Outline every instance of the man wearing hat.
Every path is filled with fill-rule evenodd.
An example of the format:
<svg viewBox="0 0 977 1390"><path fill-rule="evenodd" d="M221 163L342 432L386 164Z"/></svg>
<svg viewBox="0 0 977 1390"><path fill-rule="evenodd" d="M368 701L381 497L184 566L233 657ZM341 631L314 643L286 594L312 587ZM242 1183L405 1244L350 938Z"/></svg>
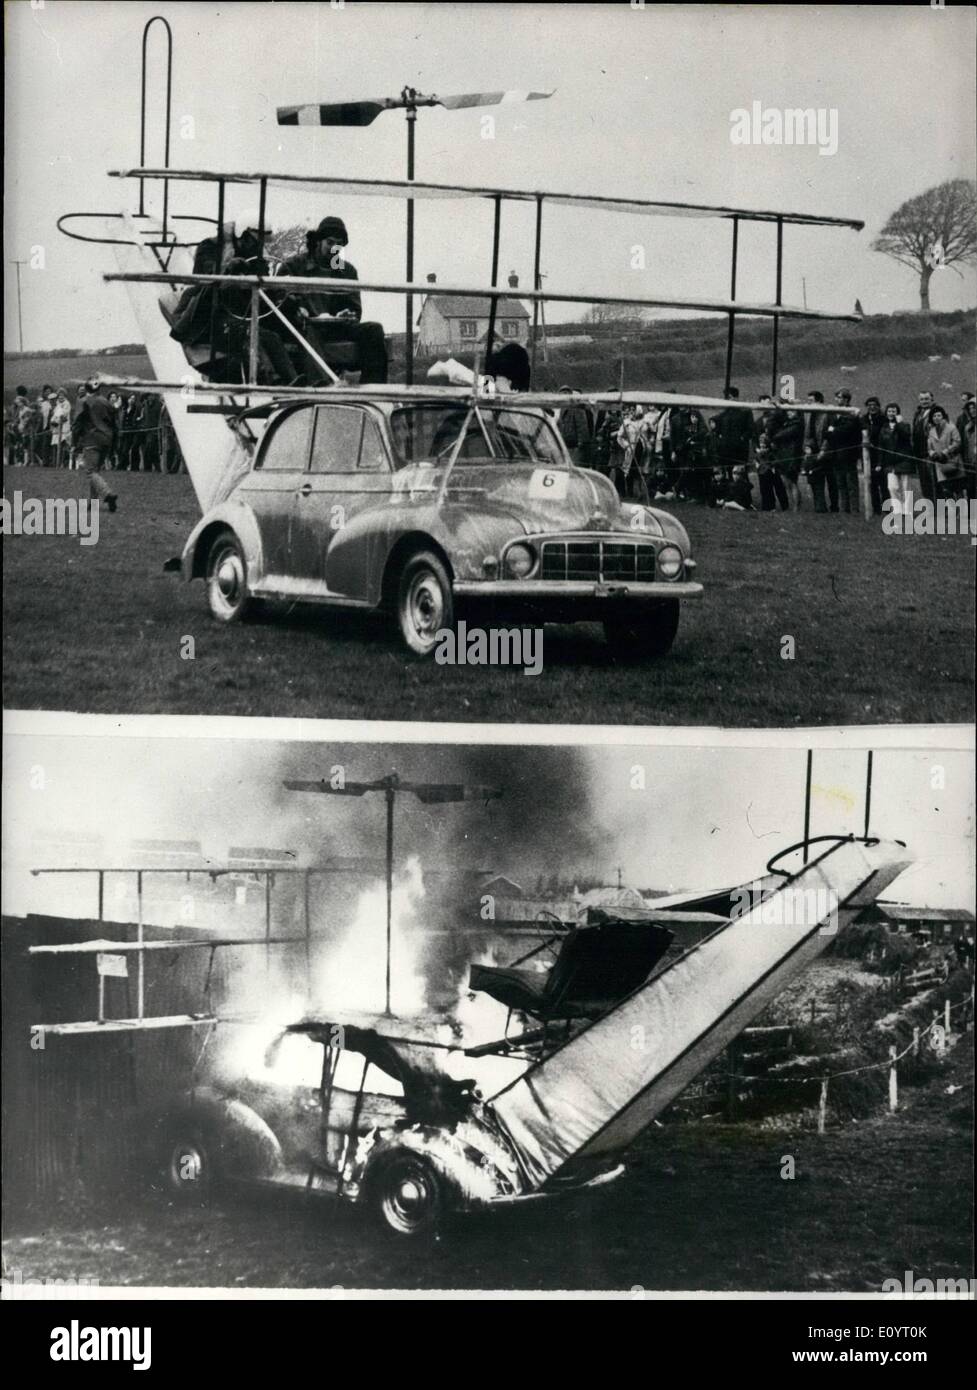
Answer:
<svg viewBox="0 0 977 1390"><path fill-rule="evenodd" d="M825 433L827 467L833 470L840 510L846 513L859 512L858 485L858 465L861 458L862 434L862 425L858 416L838 413L830 415ZM852 392L846 388L841 388L835 392L834 398L840 412L851 406Z"/></svg>
<svg viewBox="0 0 977 1390"><path fill-rule="evenodd" d="M211 376L233 380L247 376L249 348L251 293L248 287L191 286L184 292L171 319L171 336L186 347L211 346L211 359L207 367ZM225 224L223 236L208 237L197 245L193 267L193 274L268 275L271 271L262 251L269 229L261 225L260 213L255 209L241 213L231 224ZM259 314L259 382L287 385L296 376L272 312L264 307Z"/></svg>
<svg viewBox="0 0 977 1390"><path fill-rule="evenodd" d="M282 302L282 308L323 359L335 368L358 367L362 383L385 383L387 379L387 354L382 324L361 321L362 307L359 291L324 290L320 291L303 290L288 295ZM275 273L286 276L358 280L357 270L342 254L349 240L347 230L341 218L327 215L306 237L307 251L282 261ZM322 374L315 360L305 354L311 379L320 381Z"/></svg>
<svg viewBox="0 0 977 1390"><path fill-rule="evenodd" d="M102 475L102 470L116 451L118 444L118 417L112 406L102 394L99 378L95 376L89 380L86 394L72 423L72 442L81 455L82 467L88 476L91 498L100 503L105 502L108 511L115 512L117 507L117 497Z"/></svg>

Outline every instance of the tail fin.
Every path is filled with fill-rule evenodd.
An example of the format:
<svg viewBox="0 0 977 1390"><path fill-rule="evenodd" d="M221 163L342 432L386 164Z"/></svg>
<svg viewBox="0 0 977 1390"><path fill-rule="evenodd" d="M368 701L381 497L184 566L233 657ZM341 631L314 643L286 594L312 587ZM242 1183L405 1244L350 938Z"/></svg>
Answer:
<svg viewBox="0 0 977 1390"><path fill-rule="evenodd" d="M188 407L194 399L193 387L205 379L189 363L182 347L170 335L170 325L160 303L173 297L172 286L148 282L124 282L157 380L184 383L180 392L168 392L163 396L201 509L204 513L224 497L250 467L252 449L223 416L190 414ZM142 218L138 224L127 219L124 224L133 244L114 246L118 268L124 272L158 272L160 267L152 248L142 244L154 224ZM170 267L174 272L189 270L189 251L175 250ZM118 236L118 223L111 223L111 235Z"/></svg>

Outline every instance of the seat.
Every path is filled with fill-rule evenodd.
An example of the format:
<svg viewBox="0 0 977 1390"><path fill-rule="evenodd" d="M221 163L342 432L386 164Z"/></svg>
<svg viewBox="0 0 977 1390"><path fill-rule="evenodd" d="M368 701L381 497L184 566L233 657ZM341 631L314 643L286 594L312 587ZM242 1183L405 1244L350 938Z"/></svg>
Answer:
<svg viewBox="0 0 977 1390"><path fill-rule="evenodd" d="M469 988L486 994L513 1010L518 1010L542 1022L598 1017L644 983L667 951L674 935L668 928L655 924L629 922L601 913L601 920L574 928L563 941L553 967L546 973L512 967L471 966Z"/></svg>

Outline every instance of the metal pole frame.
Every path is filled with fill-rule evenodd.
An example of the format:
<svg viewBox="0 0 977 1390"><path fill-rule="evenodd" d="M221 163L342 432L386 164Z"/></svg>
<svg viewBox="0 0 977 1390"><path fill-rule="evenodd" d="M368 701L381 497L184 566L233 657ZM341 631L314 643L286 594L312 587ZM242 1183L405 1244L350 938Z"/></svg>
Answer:
<svg viewBox="0 0 977 1390"><path fill-rule="evenodd" d="M731 384L735 328L735 314L730 312L728 319L724 390L728 391ZM737 284L739 220L735 215L732 219L733 234L731 262L731 277L730 300L735 301Z"/></svg>
<svg viewBox="0 0 977 1390"><path fill-rule="evenodd" d="M139 949L137 953L137 1018L141 1021L144 1017L145 991L145 950ZM141 948L144 944L143 897L143 874L141 870L137 872L137 945Z"/></svg>
<svg viewBox="0 0 977 1390"><path fill-rule="evenodd" d="M392 935L393 855L394 811L395 789L392 785L385 788L386 814L386 951L385 974L385 1014L391 1017L391 959Z"/></svg>
<svg viewBox="0 0 977 1390"><path fill-rule="evenodd" d="M776 285L775 304L780 305L782 301L783 243L783 218L778 216L776 224L777 228L776 259ZM771 385L771 395L776 402L778 398L778 379L779 331L779 315L773 315L773 322Z"/></svg>
<svg viewBox="0 0 977 1390"><path fill-rule="evenodd" d="M493 198L494 206L491 284L493 288L497 288L500 242L501 218L501 197L497 195ZM490 371L490 361L493 349L498 300L498 294L493 294L490 299L489 323L486 340L486 350L485 361L486 371Z"/></svg>
<svg viewBox="0 0 977 1390"><path fill-rule="evenodd" d="M540 281L541 259L541 239L543 195L536 195L536 206L533 285L535 291L539 291L543 288ZM534 299L533 304L533 312L530 379L532 385L535 381L535 376L538 333L541 302Z"/></svg>
<svg viewBox="0 0 977 1390"><path fill-rule="evenodd" d="M166 92L166 109L164 155L164 168L168 169L170 161L170 135L172 91L173 39L170 24L162 15L155 15L145 23L142 40L140 132L140 168L145 167L146 121L146 83L148 42L149 32L153 25L158 22L164 26L167 41ZM164 180L162 234L165 242L167 232L168 208L168 180ZM144 178L139 178L139 217L146 216L144 202Z"/></svg>
<svg viewBox="0 0 977 1390"><path fill-rule="evenodd" d="M873 770L873 750L867 750L865 797L864 838L869 840Z"/></svg>
<svg viewBox="0 0 977 1390"><path fill-rule="evenodd" d="M405 300L405 384L413 384L414 368L413 325L413 296L409 294ZM415 162L417 109L416 105L408 104L405 109L407 125L407 180L412 181L415 175ZM408 283L412 283L414 268L414 199L408 198L406 202L406 278Z"/></svg>
<svg viewBox="0 0 977 1390"><path fill-rule="evenodd" d="M804 818L803 851L803 865L807 865L809 861L809 853L811 806L812 777L813 767L813 749L807 749Z"/></svg>

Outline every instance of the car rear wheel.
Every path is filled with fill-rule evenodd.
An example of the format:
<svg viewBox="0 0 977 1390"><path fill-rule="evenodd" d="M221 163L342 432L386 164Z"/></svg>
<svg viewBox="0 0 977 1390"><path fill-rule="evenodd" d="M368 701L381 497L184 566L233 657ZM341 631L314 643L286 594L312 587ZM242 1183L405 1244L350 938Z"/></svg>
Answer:
<svg viewBox="0 0 977 1390"><path fill-rule="evenodd" d="M427 656L432 654L437 643L439 631L453 628L454 620L453 596L450 578L441 560L432 552L420 552L409 559L403 569L398 586L397 619L401 637L408 649L418 655Z"/></svg>
<svg viewBox="0 0 977 1390"><path fill-rule="evenodd" d="M674 642L679 627L680 605L678 599L662 599L604 620L603 625L606 639L618 660L633 661L663 656L669 652Z"/></svg>
<svg viewBox="0 0 977 1390"><path fill-rule="evenodd" d="M411 1152L405 1151L390 1156L382 1163L370 1184L370 1201L374 1217L383 1229L396 1236L419 1239L435 1235L447 1212L446 1189L444 1181L432 1164L423 1157Z"/></svg>
<svg viewBox="0 0 977 1390"><path fill-rule="evenodd" d="M220 622L229 623L242 620L252 608L252 602L248 590L246 562L241 544L233 532L227 530L220 533L211 546L207 561L206 578L208 605L212 616Z"/></svg>

